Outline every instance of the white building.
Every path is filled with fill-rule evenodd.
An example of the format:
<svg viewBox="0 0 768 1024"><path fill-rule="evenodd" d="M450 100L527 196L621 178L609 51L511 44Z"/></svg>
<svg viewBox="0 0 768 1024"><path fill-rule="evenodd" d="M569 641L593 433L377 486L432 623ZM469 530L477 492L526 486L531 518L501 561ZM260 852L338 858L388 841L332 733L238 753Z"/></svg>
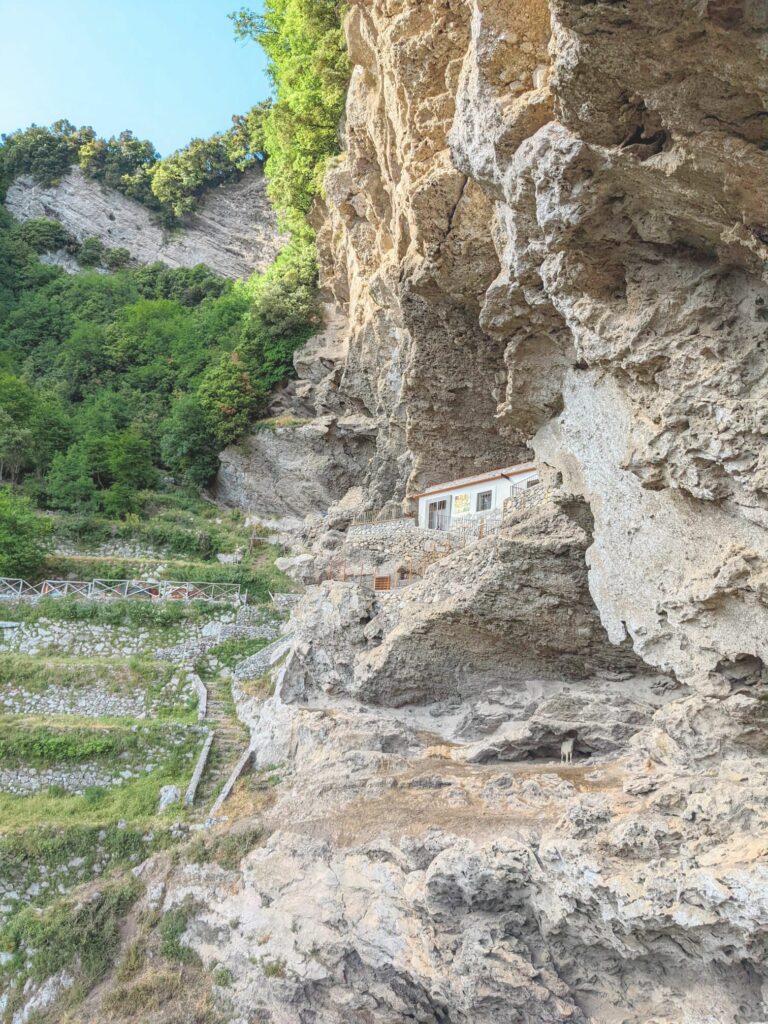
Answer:
<svg viewBox="0 0 768 1024"><path fill-rule="evenodd" d="M540 480L534 463L527 463L435 485L413 498L418 501L418 526L425 529L449 529L501 509L505 500L521 489L526 489Z"/></svg>

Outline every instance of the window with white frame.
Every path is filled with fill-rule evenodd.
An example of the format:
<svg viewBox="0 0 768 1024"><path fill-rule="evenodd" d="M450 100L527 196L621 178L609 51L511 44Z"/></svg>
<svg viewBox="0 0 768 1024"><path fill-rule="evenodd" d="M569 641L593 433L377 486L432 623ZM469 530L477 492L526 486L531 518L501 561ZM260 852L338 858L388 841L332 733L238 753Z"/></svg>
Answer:
<svg viewBox="0 0 768 1024"><path fill-rule="evenodd" d="M492 509L493 499L493 490L488 490L477 494L476 499L476 512L488 511Z"/></svg>

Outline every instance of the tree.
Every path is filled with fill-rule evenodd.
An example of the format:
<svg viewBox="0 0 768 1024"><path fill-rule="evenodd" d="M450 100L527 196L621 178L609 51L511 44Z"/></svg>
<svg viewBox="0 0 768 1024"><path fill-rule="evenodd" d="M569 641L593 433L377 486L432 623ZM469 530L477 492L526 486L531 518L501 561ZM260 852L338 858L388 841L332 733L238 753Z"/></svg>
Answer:
<svg viewBox="0 0 768 1024"><path fill-rule="evenodd" d="M4 409L0 408L0 480L7 475L13 484L17 482L20 471L30 461L33 445L32 431L23 427L8 414Z"/></svg>
<svg viewBox="0 0 768 1024"><path fill-rule="evenodd" d="M270 99L254 106L246 115L233 115L232 122L233 126L226 134L228 157L242 171L254 165L263 167L268 158L266 143L266 123L271 111L272 103Z"/></svg>
<svg viewBox="0 0 768 1024"><path fill-rule="evenodd" d="M30 415L34 406L34 394L31 387L22 378L7 372L0 372L0 407L18 423L23 423Z"/></svg>
<svg viewBox="0 0 768 1024"><path fill-rule="evenodd" d="M255 276L250 283L250 296L253 304L251 320L273 337L287 337L298 332L306 337L306 331L311 328L318 329L321 323L321 318L317 298L317 264L315 247L304 240L293 240L278 256L274 263L263 274Z"/></svg>
<svg viewBox="0 0 768 1024"><path fill-rule="evenodd" d="M248 370L236 352L221 358L219 363L209 368L203 376L198 391L198 399L209 429L216 442L222 446L233 442L244 433L252 417L262 411L266 398L266 391L258 381L255 386Z"/></svg>
<svg viewBox="0 0 768 1024"><path fill-rule="evenodd" d="M71 401L77 402L83 400L87 394L103 386L111 364L107 349L106 328L99 324L86 321L78 324L62 344L58 345L52 366L47 367L48 371L63 388L66 397Z"/></svg>
<svg viewBox="0 0 768 1024"><path fill-rule="evenodd" d="M151 445L130 428L124 431L110 435L105 440L105 445L108 469L113 485L119 485L137 491L150 486L155 481L151 455Z"/></svg>
<svg viewBox="0 0 768 1024"><path fill-rule="evenodd" d="M0 575L17 578L32 578L39 572L49 546L49 540L52 530L52 523L44 517L36 513L29 499L15 495L8 488L2 487L0 491Z"/></svg>
<svg viewBox="0 0 768 1024"><path fill-rule="evenodd" d="M48 476L48 503L51 508L83 513L95 511L97 506L97 490L91 472L87 450L80 444L74 444L65 452L57 453L53 458Z"/></svg>
<svg viewBox="0 0 768 1024"><path fill-rule="evenodd" d="M30 460L37 474L44 474L48 472L55 454L66 450L72 440L72 424L71 419L63 404L56 395L42 392L37 397L35 407L29 421L29 427L32 439L31 444Z"/></svg>
<svg viewBox="0 0 768 1024"><path fill-rule="evenodd" d="M204 487L209 483L217 471L219 463L218 455L219 447L198 399L193 395L184 395L176 400L169 415L161 426L161 454L164 462L179 480L185 484L197 487Z"/></svg>

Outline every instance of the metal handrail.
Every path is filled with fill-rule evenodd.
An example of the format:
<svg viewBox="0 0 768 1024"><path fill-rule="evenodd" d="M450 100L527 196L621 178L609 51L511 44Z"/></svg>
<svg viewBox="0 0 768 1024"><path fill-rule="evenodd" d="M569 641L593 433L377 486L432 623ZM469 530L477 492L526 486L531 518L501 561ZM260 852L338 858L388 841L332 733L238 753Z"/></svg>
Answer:
<svg viewBox="0 0 768 1024"><path fill-rule="evenodd" d="M505 517L514 512L524 511L538 504L552 493L553 488L539 482L529 488L514 488L512 494L503 502L503 513Z"/></svg>
<svg viewBox="0 0 768 1024"><path fill-rule="evenodd" d="M351 525L354 526L389 523L402 520L411 520L415 518L415 513L404 513L398 510L382 514L382 510L371 510L366 512L360 513L353 518Z"/></svg>

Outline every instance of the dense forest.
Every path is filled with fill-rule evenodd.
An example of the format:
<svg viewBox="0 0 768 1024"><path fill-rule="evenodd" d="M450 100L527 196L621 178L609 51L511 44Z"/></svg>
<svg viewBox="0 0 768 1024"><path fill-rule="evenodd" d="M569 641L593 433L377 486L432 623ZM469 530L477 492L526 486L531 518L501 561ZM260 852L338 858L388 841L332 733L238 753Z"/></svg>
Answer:
<svg viewBox="0 0 768 1024"><path fill-rule="evenodd" d="M204 266L171 270L162 264L130 269L128 252L105 249L96 238L76 242L59 223L43 219L18 223L0 206L0 478L8 485L0 509L0 543L9 530L18 537L34 519L32 508L125 515L137 510L137 494L167 472L180 484L200 488L210 481L218 465L217 453L265 415L272 390L291 373L293 351L318 329L314 235L306 217L321 188L326 160L338 151L338 131L349 72L341 24L345 5L327 0L268 0L263 16L244 8L231 16L237 37L258 41L268 53L274 99L234 118L230 129L160 160L153 145L127 131L107 140L64 120L3 135L0 144L0 198L17 175L30 174L39 182L52 185L76 163L83 173L147 205L167 228L182 221L206 190L236 179L252 166L265 169L269 192L290 241L269 271L235 283L217 277ZM74 275L39 260L43 252L68 249L86 269Z"/></svg>

